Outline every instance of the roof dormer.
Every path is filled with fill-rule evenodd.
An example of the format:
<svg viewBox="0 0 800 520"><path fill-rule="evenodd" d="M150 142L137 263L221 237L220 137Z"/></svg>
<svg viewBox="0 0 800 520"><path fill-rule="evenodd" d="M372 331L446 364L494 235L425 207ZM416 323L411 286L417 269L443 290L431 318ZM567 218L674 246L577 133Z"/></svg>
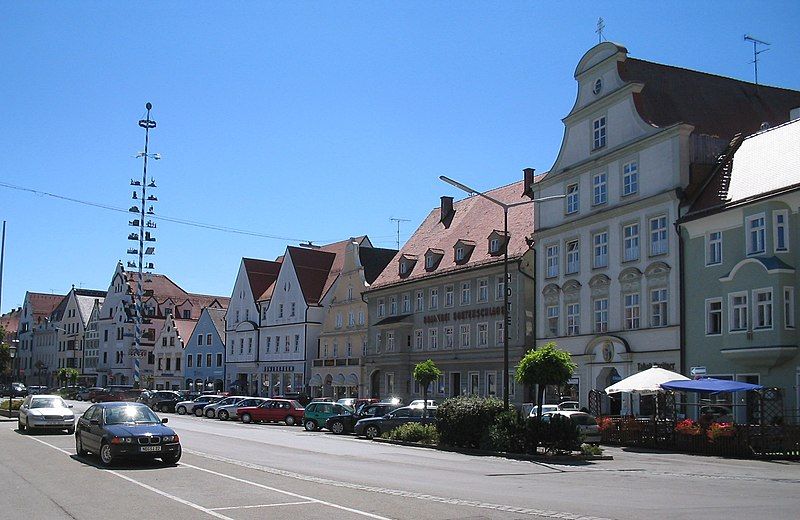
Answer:
<svg viewBox="0 0 800 520"><path fill-rule="evenodd" d="M444 256L444 251L440 249L429 248L425 254L425 270L429 272L433 271L438 268L439 265Z"/></svg>
<svg viewBox="0 0 800 520"><path fill-rule="evenodd" d="M454 246L454 260L457 265L462 265L468 262L475 247L475 242L469 240L459 239Z"/></svg>
<svg viewBox="0 0 800 520"><path fill-rule="evenodd" d="M508 243L509 235L499 230L493 230L491 234L488 237L488 251L491 256L498 256L504 253Z"/></svg>
<svg viewBox="0 0 800 520"><path fill-rule="evenodd" d="M399 276L402 278L409 276L413 269L417 261L417 255L413 255L405 253L401 255L399 262Z"/></svg>

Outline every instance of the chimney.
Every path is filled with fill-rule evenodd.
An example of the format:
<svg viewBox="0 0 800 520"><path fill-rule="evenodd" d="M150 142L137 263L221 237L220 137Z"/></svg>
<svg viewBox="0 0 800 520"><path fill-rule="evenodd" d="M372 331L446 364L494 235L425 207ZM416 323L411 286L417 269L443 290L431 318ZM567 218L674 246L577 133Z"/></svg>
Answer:
<svg viewBox="0 0 800 520"><path fill-rule="evenodd" d="M800 119L800 107L797 107L792 109L791 108L790 113L789 120L792 121Z"/></svg>
<svg viewBox="0 0 800 520"><path fill-rule="evenodd" d="M535 173L535 169L531 168L523 168L524 179L524 183L522 196L527 196L532 199L534 198L533 188L532 187Z"/></svg>
<svg viewBox="0 0 800 520"><path fill-rule="evenodd" d="M453 205L453 197L445 196L441 196L440 215L440 223L444 224L445 228L449 228L455 213Z"/></svg>

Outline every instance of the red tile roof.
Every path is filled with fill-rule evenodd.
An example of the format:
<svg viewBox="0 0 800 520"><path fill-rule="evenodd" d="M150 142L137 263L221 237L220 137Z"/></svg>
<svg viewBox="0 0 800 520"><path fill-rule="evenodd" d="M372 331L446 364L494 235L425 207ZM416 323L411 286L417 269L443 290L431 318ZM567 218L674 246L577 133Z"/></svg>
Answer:
<svg viewBox="0 0 800 520"><path fill-rule="evenodd" d="M251 291L256 302L271 298L273 288L281 266L281 261L271 261L247 258L243 258L243 261L250 285Z"/></svg>
<svg viewBox="0 0 800 520"><path fill-rule="evenodd" d="M639 113L644 120L658 127L666 127L680 122L693 124L696 133L711 135L730 140L736 133L749 134L757 132L764 121L774 127L788 121L790 109L800 107L800 92L792 90L756 84L702 72L631 58L618 62L618 71L621 78L628 82L640 82L644 84L644 89L633 97Z"/></svg>
<svg viewBox="0 0 800 520"><path fill-rule="evenodd" d="M50 316L66 296L60 295L42 293L28 292L27 294L31 309L30 309L33 316L33 322L38 323L42 319Z"/></svg>
<svg viewBox="0 0 800 520"><path fill-rule="evenodd" d="M0 316L0 326L4 329L6 334L12 336L16 334L18 330L19 326L19 320L21 316L21 308L18 308Z"/></svg>
<svg viewBox="0 0 800 520"><path fill-rule="evenodd" d="M503 212L500 207L480 196L472 196L454 203L455 213L449 227L445 228L440 222L440 208L434 208L408 241L378 277L372 285L372 289L380 287L483 265L502 262L503 256L491 256L488 250L488 237L494 230L503 230ZM508 228L510 236L509 257L514 258L521 256L528 248L525 238L533 234L533 204L515 207L509 210ZM522 202L523 180L485 193L504 203ZM454 247L459 240L475 241L476 245L467 262L460 264L455 264ZM436 269L430 272L425 271L425 254L430 249L444 249L444 256ZM402 278L399 273L399 259L404 255L418 258L409 274Z"/></svg>
<svg viewBox="0 0 800 520"><path fill-rule="evenodd" d="M331 271L337 258L335 253L317 249L311 249L292 246L288 246L287 253L291 259L303 294L307 303L313 305L318 304L324 294L329 282Z"/></svg>
<svg viewBox="0 0 800 520"><path fill-rule="evenodd" d="M167 276L160 274L151 274L143 273L143 289L145 292L152 291L152 295L160 302L165 300L169 297L185 297L187 293ZM136 295L138 276L138 272L129 271L125 271L126 278L132 294Z"/></svg>

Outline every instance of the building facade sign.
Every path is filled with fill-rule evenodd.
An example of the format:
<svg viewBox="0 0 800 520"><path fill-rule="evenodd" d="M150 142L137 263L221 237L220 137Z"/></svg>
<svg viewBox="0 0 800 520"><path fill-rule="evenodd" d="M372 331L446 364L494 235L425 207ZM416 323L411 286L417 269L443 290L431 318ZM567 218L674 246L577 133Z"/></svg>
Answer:
<svg viewBox="0 0 800 520"><path fill-rule="evenodd" d="M503 306L486 307L455 312L440 313L428 315L423 317L423 323L427 324L436 323L446 323L452 321L459 321L499 315L503 315Z"/></svg>

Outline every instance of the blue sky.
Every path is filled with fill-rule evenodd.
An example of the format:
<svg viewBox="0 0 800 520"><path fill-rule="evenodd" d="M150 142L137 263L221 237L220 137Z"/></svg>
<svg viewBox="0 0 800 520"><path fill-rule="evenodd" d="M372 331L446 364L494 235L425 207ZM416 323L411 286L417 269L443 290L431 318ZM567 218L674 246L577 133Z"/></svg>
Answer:
<svg viewBox="0 0 800 520"><path fill-rule="evenodd" d="M794 2L407 2L135 2L4 2L0 8L0 45L3 50L0 182L121 208L130 207L129 179L141 175L141 162L132 157L143 147L143 132L137 125L148 100L154 104L151 150L164 156L150 168L158 183L159 214L287 238L267 239L169 223L159 223L156 268L189 291L229 296L241 256L272 259L299 239L323 243L367 233L379 247L394 247L395 229L391 216L411 219L401 227L401 241L406 240L442 195L461 195L437 179L442 173L482 190L516 181L526 166L545 172L555 160L563 130L561 121L575 101L574 69L582 54L597 42L595 24L602 15L607 39L624 44L635 57L752 81L752 48L741 39L748 32L772 44L759 69L761 82L800 90L800 3ZM125 260L128 215L0 187L0 220L8 221L2 311L21 304L26 290L66 293L72 285L106 290L117 259Z"/></svg>

